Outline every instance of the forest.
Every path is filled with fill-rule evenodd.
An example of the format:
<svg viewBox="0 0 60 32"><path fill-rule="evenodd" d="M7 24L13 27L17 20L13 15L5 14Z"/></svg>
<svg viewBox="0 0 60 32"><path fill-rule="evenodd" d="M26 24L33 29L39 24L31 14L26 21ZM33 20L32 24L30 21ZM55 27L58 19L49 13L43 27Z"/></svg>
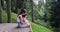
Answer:
<svg viewBox="0 0 60 32"><path fill-rule="evenodd" d="M17 23L17 20L16 19L18 15L22 8L27 9L27 13L28 15L27 19L28 19L32 26L33 32L60 32L60 0L0 0L0 24L5 23Z"/></svg>

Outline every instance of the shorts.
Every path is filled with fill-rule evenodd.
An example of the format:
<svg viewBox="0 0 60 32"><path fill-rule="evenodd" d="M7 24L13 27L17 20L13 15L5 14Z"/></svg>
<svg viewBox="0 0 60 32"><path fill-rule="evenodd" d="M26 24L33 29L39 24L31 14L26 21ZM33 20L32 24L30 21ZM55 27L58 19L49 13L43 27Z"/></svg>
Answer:
<svg viewBox="0 0 60 32"><path fill-rule="evenodd" d="M18 23L18 27L23 28L27 26L19 22Z"/></svg>

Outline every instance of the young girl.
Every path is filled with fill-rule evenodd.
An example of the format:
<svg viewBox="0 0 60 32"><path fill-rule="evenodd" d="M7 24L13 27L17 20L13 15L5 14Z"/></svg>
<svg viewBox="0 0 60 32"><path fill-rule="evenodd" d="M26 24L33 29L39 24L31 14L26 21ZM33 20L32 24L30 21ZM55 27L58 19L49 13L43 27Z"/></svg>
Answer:
<svg viewBox="0 0 60 32"><path fill-rule="evenodd" d="M17 18L18 24L18 26L19 28L30 27L30 32L32 32L32 28L30 24L27 19L26 20L27 14L26 9L21 9L21 11L18 16Z"/></svg>

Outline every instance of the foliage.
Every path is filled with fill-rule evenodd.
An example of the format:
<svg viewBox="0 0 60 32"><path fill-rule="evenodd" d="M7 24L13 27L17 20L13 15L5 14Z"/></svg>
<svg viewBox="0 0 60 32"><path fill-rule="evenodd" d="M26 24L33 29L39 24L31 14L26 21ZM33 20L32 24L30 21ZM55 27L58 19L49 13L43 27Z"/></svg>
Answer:
<svg viewBox="0 0 60 32"><path fill-rule="evenodd" d="M44 26L49 27L51 27L46 25L50 25L49 22L48 22L44 20L48 20L49 21L51 14L50 13L45 11L44 2L41 0L40 2L39 0L39 5L34 5L33 3L33 13L34 17L33 18L35 23L39 24L40 26L40 24ZM27 9L28 16L31 21L32 19L32 7L31 3L32 5L31 0L27 1L18 0L16 1L17 0L12 0L12 11L16 13L19 13L17 12L19 8L20 9L24 6L25 9ZM47 14L47 16L43 16L45 15L46 12ZM42 23L43 23L44 24L42 24Z"/></svg>
<svg viewBox="0 0 60 32"><path fill-rule="evenodd" d="M4 10L2 14L3 14L3 23L7 23L7 14ZM17 14L13 13L11 14L12 18L12 22L15 23L17 22L16 17L17 19Z"/></svg>
<svg viewBox="0 0 60 32"><path fill-rule="evenodd" d="M40 25L38 25L34 23L31 22L31 20L28 21L30 22L32 26L33 32L54 32L52 30ZM16 18L17 18L17 14L13 13L12 14L12 21L13 23L17 23ZM3 23L6 23L7 19L6 13L7 12L3 11Z"/></svg>

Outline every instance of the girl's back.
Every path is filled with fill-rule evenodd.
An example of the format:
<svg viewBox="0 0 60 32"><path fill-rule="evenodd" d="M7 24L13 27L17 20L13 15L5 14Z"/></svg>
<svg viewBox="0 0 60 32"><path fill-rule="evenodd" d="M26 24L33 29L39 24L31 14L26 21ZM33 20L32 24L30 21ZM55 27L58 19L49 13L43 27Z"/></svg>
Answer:
<svg viewBox="0 0 60 32"><path fill-rule="evenodd" d="M17 21L20 22L20 16L21 16L23 15L19 15L17 18ZM25 21L26 23L27 18L26 20L26 17L22 17L24 23Z"/></svg>

